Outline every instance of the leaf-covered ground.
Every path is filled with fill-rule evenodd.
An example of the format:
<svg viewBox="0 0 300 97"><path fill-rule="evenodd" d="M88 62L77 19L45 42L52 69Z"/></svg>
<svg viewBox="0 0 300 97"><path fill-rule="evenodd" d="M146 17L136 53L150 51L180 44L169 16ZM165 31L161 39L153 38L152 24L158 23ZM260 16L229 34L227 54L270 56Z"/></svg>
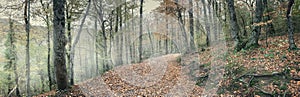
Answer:
<svg viewBox="0 0 300 97"><path fill-rule="evenodd" d="M268 39L268 47L264 39L260 41L260 47L248 50L242 50L239 52L230 51L230 43L227 43L229 47L229 53L218 56L212 53L221 50L214 47L207 48L202 52L185 55L171 54L154 58L150 61L157 63L152 63L147 60L142 63L121 66L105 73L101 76L83 82L73 87L69 95L75 95L82 94L86 96L136 96L138 97L147 96L199 96L208 91L207 90L206 83L213 80L209 79L214 73L212 72L220 73L224 76L214 80L221 80L216 83L217 87L217 96L223 96L227 97L228 95L257 97L272 96L300 97L300 50L288 50L288 41L286 35L284 36L276 36ZM186 69L194 71L184 71L192 62L194 56L199 57L199 63L195 63L194 65L196 69ZM300 33L295 33L295 41L298 46L300 46ZM136 77L132 81L133 77L125 78L122 76L129 76L134 71L140 78ZM143 78L143 76L147 76L149 74L155 74L150 76L156 76L161 78L154 78L159 80L153 80L153 78L146 79L150 77ZM166 66L156 70L150 65L161 66ZM43 96L48 95L54 95L56 91L52 91L47 94L42 94ZM216 60L216 57L224 57L224 61ZM216 69L212 69L217 65L221 65L222 68ZM159 70L163 69L165 68L164 74L162 76ZM194 76L193 83L190 79L190 75Z"/></svg>

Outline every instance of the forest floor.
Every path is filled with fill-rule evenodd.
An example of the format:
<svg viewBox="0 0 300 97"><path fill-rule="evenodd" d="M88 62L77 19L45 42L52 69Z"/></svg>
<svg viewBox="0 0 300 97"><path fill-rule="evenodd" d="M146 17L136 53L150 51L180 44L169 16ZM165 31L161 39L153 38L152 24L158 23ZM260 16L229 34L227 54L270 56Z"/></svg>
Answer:
<svg viewBox="0 0 300 97"><path fill-rule="evenodd" d="M257 48L246 50L242 50L239 52L230 51L232 49L229 44L229 52L220 54L220 55L225 54L220 58L224 61L217 60L212 52L219 50L213 47L207 48L203 52L190 53L186 55L171 54L149 59L137 64L125 65L117 67L107 72L102 75L85 81L73 86L68 95L79 96L79 94L86 96L134 96L138 97L147 96L202 96L207 96L208 93L213 93L209 96L216 95L214 96L226 97L230 95L237 96L263 97L266 96L300 97L300 50L288 50L288 44L287 35L282 36L268 37L268 46L266 45L265 40L258 41L261 45ZM300 47L300 32L294 35L296 44ZM56 91L51 91L37 96L44 96L55 95ZM193 61L194 56L198 57L198 64ZM214 83L215 87L207 87L210 86ZM196 69L184 69L187 68L194 68L194 65ZM211 77L216 78L218 79L212 79ZM151 76L156 78L148 77ZM219 66L219 68L214 68Z"/></svg>

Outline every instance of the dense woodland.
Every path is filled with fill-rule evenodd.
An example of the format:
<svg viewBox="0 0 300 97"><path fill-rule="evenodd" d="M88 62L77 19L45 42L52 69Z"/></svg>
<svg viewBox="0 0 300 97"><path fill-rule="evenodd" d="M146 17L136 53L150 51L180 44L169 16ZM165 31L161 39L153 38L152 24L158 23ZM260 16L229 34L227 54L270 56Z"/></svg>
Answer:
<svg viewBox="0 0 300 97"><path fill-rule="evenodd" d="M2 0L0 4L0 50L0 97L61 96L65 95L74 96L214 96L223 96L278 97L300 97L300 37L300 0L294 0Z"/></svg>

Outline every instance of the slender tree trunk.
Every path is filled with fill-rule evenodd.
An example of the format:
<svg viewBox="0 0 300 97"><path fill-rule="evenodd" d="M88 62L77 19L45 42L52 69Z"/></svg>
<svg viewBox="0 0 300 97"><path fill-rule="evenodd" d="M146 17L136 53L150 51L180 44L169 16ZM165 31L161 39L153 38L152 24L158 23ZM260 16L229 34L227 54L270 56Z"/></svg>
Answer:
<svg viewBox="0 0 300 97"><path fill-rule="evenodd" d="M224 15L224 19L223 17L224 21L222 22L227 23L227 11L225 10L228 10L226 6L226 3L227 2L223 1L223 5L224 11L223 10Z"/></svg>
<svg viewBox="0 0 300 97"><path fill-rule="evenodd" d="M118 61L116 61L116 65L121 65L122 63L122 56L120 56L122 55L120 51L121 47L120 44L121 46L121 41L119 41L122 36L121 34L122 34L120 31L120 35L116 35L115 38L115 49L117 53L121 55L119 55L118 56L116 60ZM119 27L121 28L122 23L121 22L121 13L122 9L121 8L123 7L119 6L116 8L116 14L115 29L115 33L119 33L118 30L119 32Z"/></svg>
<svg viewBox="0 0 300 97"><path fill-rule="evenodd" d="M190 35L190 48L191 46L190 50L192 50L192 51L196 49L195 47L194 38L194 23L193 8L193 0L189 0L189 4L190 8L188 12L189 16L189 21Z"/></svg>
<svg viewBox="0 0 300 97"><path fill-rule="evenodd" d="M47 49L48 47L47 52L47 69L48 75L49 85L49 89L52 90L53 82L51 75L51 69L50 60L51 56L50 55L51 51L50 42L50 27L49 20L50 22L49 17L47 14L46 17L47 21L46 19L47 24L46 22L47 26Z"/></svg>
<svg viewBox="0 0 300 97"><path fill-rule="evenodd" d="M142 42L143 44L142 40L142 36L143 28L142 29L143 25L142 27L143 20L142 22L143 18L143 4L144 0L140 0L140 17L139 30L140 28L139 35L139 62L143 61L142 60Z"/></svg>
<svg viewBox="0 0 300 97"><path fill-rule="evenodd" d="M291 14L293 3L294 5L294 0L289 0L287 11L286 15L287 19L288 31L289 45L289 49L293 50L296 49L297 49L297 47L294 41L294 29L292 21L292 16L291 18L292 14L291 16L292 12Z"/></svg>
<svg viewBox="0 0 300 97"><path fill-rule="evenodd" d="M107 39L105 29L105 24L106 20L105 19L102 23L102 33L104 44L104 55L105 59L107 56L107 41L106 43ZM103 65L104 66L106 67L107 65L106 58L105 60L104 58ZM104 68L106 69L108 68ZM108 70L104 70L106 71Z"/></svg>
<svg viewBox="0 0 300 97"><path fill-rule="evenodd" d="M73 64L74 60L75 52L75 48L80 38L81 33L82 31L83 25L88 14L90 9L91 1L92 0L89 0L88 3L87 9L85 14L84 15L83 20L82 18L81 24L79 28L79 30L76 36L74 41L71 46L70 57L70 64L71 62L70 66L71 70L70 69L71 80L73 80L73 85L74 83L74 70L73 66L74 68L74 62ZM65 0L62 1L65 2ZM58 68L57 66L56 68Z"/></svg>
<svg viewBox="0 0 300 97"><path fill-rule="evenodd" d="M197 11L196 13L197 17L196 22L196 33L200 34L200 24L201 26L200 22L199 17L200 19L200 11ZM196 2L196 8L200 10L201 10L199 6L199 4L200 3Z"/></svg>
<svg viewBox="0 0 300 97"><path fill-rule="evenodd" d="M130 58L133 63L135 63L135 59L137 59L133 56L135 56L135 50L134 41L132 41L129 37L130 43L129 41L130 45L129 51L130 53ZM134 32L135 32L134 25L135 25L134 20L131 20L131 31ZM134 16L134 8L132 8L131 11L131 15ZM136 4L135 0L132 0L133 3L134 1L134 6ZM129 36L130 38L130 35Z"/></svg>
<svg viewBox="0 0 300 97"><path fill-rule="evenodd" d="M204 20L205 24L205 28L207 33L206 34L206 45L209 46L210 42L210 27L208 21L207 8L207 4L206 6L205 0L201 0L201 1L203 5Z"/></svg>
<svg viewBox="0 0 300 97"><path fill-rule="evenodd" d="M65 55L66 53L65 47L66 43L65 30L65 5L66 1L64 0L53 0L53 8L54 16L53 20L54 26L53 39L54 61L54 65L56 65L56 74L57 88L59 91L63 91L67 89L68 87L68 80Z"/></svg>
<svg viewBox="0 0 300 97"><path fill-rule="evenodd" d="M227 0L228 7L230 16L230 22L231 28L230 26L231 30L231 35L234 41L234 46L235 50L239 51L241 48L239 45L240 43L239 34L238 34L240 31L238 27L239 27L238 23L237 22L236 14L234 6L234 0Z"/></svg>
<svg viewBox="0 0 300 97"><path fill-rule="evenodd" d="M188 38L186 34L186 30L184 24L185 26L184 21L182 16L182 12L183 8L180 8L179 5L179 1L177 0L175 0L176 5L177 3L177 8L176 8L178 15L179 26L182 31L184 39L183 43L184 42L183 44L187 44L186 45L185 51L187 51L189 47L188 42Z"/></svg>
<svg viewBox="0 0 300 97"><path fill-rule="evenodd" d="M217 41L217 39L218 35L217 37L218 33L217 32L218 28L216 24L217 16L216 17L217 12L216 3L215 2L217 1L213 0L211 1L213 10L211 11L214 11L210 14L212 14L212 24L213 28L212 26L213 30L212 28L214 36L214 40L212 41Z"/></svg>
<svg viewBox="0 0 300 97"><path fill-rule="evenodd" d="M120 64L121 66L123 63L123 34L124 33L120 32L120 37L119 35L120 41L119 40L120 43L119 48L120 60L119 58ZM122 30L122 25L123 27L122 23L123 25L122 21L123 23L122 9L123 11L122 6L121 4L120 6L120 10L119 14L120 22L119 20L120 30Z"/></svg>
<svg viewBox="0 0 300 97"><path fill-rule="evenodd" d="M71 61L71 55L70 57L71 53L72 43L71 26L72 16L68 10L68 6L66 9L67 28L67 39L68 37L67 41L68 39L67 43L68 41L67 45L68 43L67 47L68 45L67 54L67 66L69 67L69 71L70 85L74 85L74 78L73 65Z"/></svg>
<svg viewBox="0 0 300 97"><path fill-rule="evenodd" d="M15 79L16 88L15 90L16 92L16 96L21 97L19 89L19 76L17 70L17 57L16 52L15 39L16 41L15 36L14 28L13 24L14 25L12 20L10 16L9 21L9 27L10 31L8 35L8 40L7 38L8 45L6 47L8 51L6 54L8 54L9 57L7 59L9 60L7 65L8 65L9 68L8 68L10 71L11 65L14 73ZM10 80L7 80L11 83L9 84L12 84L11 78L8 79ZM9 85L9 90L12 90L11 89L11 88ZM10 74L8 75L10 76ZM10 92L12 91L10 91L8 91Z"/></svg>
<svg viewBox="0 0 300 97"><path fill-rule="evenodd" d="M29 49L29 41L30 35L29 37L30 33L30 0L26 0L25 5L24 13L24 17L26 28L26 30L25 28L27 36L26 41L26 57L25 61L26 65L26 93L28 97L32 96L31 95L30 88L30 57L29 52L30 54Z"/></svg>
<svg viewBox="0 0 300 97"><path fill-rule="evenodd" d="M43 11L46 13L45 20L47 28L47 71L49 83L48 86L49 86L49 90L52 90L53 82L51 75L51 71L50 58L51 49L50 46L50 25L49 12L46 10L49 10L49 3L46 3L46 6L43 2L43 0L40 0L40 2L43 8Z"/></svg>
<svg viewBox="0 0 300 97"><path fill-rule="evenodd" d="M96 67L96 75L99 75L99 63L98 59L99 53L98 52L99 48L97 44L100 42L99 39L98 29L97 20L95 16L94 26L95 28L95 57L96 61L95 59L96 65L95 63Z"/></svg>
<svg viewBox="0 0 300 97"><path fill-rule="evenodd" d="M109 31L110 37L110 46L109 50L110 56L111 58L112 48L112 44L113 38L114 38L112 34L113 28L113 23L112 25L113 21L113 18L110 16L111 17L110 20L109 24L110 26L110 31L109 29L110 33ZM107 69L108 70L109 69L109 65L107 63L106 67L104 64L103 68L106 68L103 70ZM113 10L112 13L113 15Z"/></svg>
<svg viewBox="0 0 300 97"><path fill-rule="evenodd" d="M263 3L262 5L263 1L262 3L263 0L256 0L256 6L255 13L255 17L253 21L254 21L254 26L252 30L251 36L246 45L245 48L255 47L259 46L258 42L261 31L261 25L258 24L262 21L263 9Z"/></svg>
<svg viewBox="0 0 300 97"><path fill-rule="evenodd" d="M169 26L168 28L169 25L167 15L165 19L166 19L166 33L165 31L166 35L165 33L166 37L167 37L169 33ZM163 40L165 40L165 54L168 54L168 39L167 38Z"/></svg>

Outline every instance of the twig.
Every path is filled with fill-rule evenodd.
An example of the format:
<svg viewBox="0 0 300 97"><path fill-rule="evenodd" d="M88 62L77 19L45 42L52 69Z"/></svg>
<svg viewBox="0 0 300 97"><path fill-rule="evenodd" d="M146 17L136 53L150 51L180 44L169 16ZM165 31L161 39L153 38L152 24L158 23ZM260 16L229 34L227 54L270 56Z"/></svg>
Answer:
<svg viewBox="0 0 300 97"><path fill-rule="evenodd" d="M259 90L263 93L267 95L273 96L272 95L272 93L270 93L256 86L254 86L255 88Z"/></svg>
<svg viewBox="0 0 300 97"><path fill-rule="evenodd" d="M271 77L276 75L280 75L284 73L282 72L274 72L271 74L246 74L247 76L260 77Z"/></svg>
<svg viewBox="0 0 300 97"><path fill-rule="evenodd" d="M300 81L300 78L292 78L292 80L299 81Z"/></svg>
<svg viewBox="0 0 300 97"><path fill-rule="evenodd" d="M248 86L250 86L253 79L254 79L253 75L249 81Z"/></svg>
<svg viewBox="0 0 300 97"><path fill-rule="evenodd" d="M17 84L9 93L7 97L10 97L12 93L16 90L17 86Z"/></svg>

